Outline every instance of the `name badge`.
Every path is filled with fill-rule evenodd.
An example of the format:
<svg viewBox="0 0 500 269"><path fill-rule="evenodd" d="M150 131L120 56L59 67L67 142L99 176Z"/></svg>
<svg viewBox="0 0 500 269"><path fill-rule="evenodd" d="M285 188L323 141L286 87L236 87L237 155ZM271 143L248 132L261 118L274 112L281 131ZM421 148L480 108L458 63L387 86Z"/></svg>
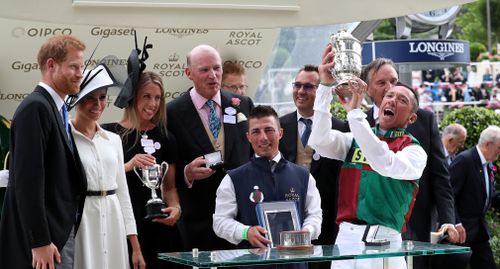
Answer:
<svg viewBox="0 0 500 269"><path fill-rule="evenodd" d="M152 139L146 139L142 138L141 141L141 146L146 147L153 147L154 142L153 141Z"/></svg>
<svg viewBox="0 0 500 269"><path fill-rule="evenodd" d="M236 113L236 109L232 107L229 107L225 108L225 114L230 115L235 115Z"/></svg>
<svg viewBox="0 0 500 269"><path fill-rule="evenodd" d="M232 115L224 115L224 117L223 122L226 123L232 124L236 124L236 116Z"/></svg>

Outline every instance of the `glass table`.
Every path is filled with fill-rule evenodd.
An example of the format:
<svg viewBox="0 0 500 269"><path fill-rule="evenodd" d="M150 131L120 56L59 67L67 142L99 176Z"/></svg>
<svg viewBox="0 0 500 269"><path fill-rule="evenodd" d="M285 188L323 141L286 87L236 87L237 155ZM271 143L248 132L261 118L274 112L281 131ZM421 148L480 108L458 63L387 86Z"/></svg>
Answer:
<svg viewBox="0 0 500 269"><path fill-rule="evenodd" d="M438 255L446 254L467 253L471 251L469 247L444 244L432 244L424 242L412 241L404 241L400 244L394 244L383 246L366 246L362 243L314 246L310 250L302 251L283 251L276 248L260 249L244 249L212 251L175 252L171 253L159 253L159 259L190 266L206 268L211 267L243 266L248 265L282 264L287 263L328 261L334 260L353 259L380 258L384 258L384 268L387 268L387 257L406 256L408 268L413 269L413 256Z"/></svg>

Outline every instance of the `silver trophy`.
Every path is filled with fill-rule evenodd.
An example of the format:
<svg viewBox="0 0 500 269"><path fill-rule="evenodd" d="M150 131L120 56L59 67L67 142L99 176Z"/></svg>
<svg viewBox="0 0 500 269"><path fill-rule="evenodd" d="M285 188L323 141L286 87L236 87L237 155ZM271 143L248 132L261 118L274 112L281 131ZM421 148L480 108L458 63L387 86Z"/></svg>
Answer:
<svg viewBox="0 0 500 269"><path fill-rule="evenodd" d="M338 95L343 98L350 98L352 94L347 86L349 80L353 79L354 76L359 77L361 73L362 64L361 57L361 53L362 47L360 41L344 30L342 30L330 36L330 43L335 54L334 58L335 66L330 70L333 76L336 80L335 85L335 90Z"/></svg>
<svg viewBox="0 0 500 269"><path fill-rule="evenodd" d="M146 187L151 188L151 194L152 198L146 202L146 214L145 219L149 220L157 218L163 218L168 217L168 214L162 212L161 209L166 207L166 205L157 195L155 190L159 187L163 180L168 170L168 163L164 162L160 164L156 164L149 166L145 167L140 175L134 166L134 171Z"/></svg>

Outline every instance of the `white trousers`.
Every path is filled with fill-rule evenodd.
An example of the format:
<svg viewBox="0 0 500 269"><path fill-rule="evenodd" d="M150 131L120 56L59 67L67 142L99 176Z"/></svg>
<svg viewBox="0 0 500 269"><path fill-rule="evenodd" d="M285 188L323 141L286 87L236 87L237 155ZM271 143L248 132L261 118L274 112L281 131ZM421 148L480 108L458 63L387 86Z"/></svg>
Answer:
<svg viewBox="0 0 500 269"><path fill-rule="evenodd" d="M339 245L346 244L361 243L366 226L367 225L357 225L346 222L342 222L339 227L339 232L335 244ZM360 259L344 260L332 261L331 268L334 269L383 269L383 258L375 258L373 259ZM397 231L388 227L380 226L375 239L386 239L390 241L391 246L401 246L402 241L401 234ZM393 258L388 258L388 269L407 269L404 257L395 257ZM341 246L339 247L341 252L342 252Z"/></svg>

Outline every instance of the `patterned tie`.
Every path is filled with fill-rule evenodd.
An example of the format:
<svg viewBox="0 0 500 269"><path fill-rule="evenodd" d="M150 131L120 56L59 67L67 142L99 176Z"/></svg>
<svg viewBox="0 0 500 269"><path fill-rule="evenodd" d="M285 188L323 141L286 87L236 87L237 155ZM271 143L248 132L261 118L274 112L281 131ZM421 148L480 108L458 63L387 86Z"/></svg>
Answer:
<svg viewBox="0 0 500 269"><path fill-rule="evenodd" d="M211 100L208 100L206 103L209 108L210 108L209 117L209 126L210 130L215 138L217 139L220 129L220 122L219 117L215 108L215 101Z"/></svg>
<svg viewBox="0 0 500 269"><path fill-rule="evenodd" d="M310 119L300 118L300 121L304 123L305 127L305 129L301 137L301 141L304 147L306 146L310 135L312 130L312 120Z"/></svg>

